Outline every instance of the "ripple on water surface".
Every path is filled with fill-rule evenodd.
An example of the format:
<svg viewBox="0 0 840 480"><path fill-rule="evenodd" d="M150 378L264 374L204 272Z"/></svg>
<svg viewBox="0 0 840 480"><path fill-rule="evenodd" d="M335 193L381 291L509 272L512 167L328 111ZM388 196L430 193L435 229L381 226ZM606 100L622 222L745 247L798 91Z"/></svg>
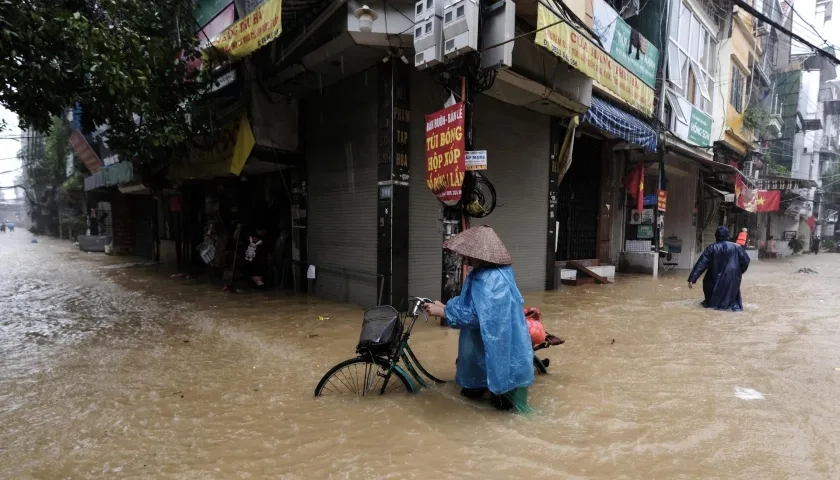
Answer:
<svg viewBox="0 0 840 480"><path fill-rule="evenodd" d="M0 277L0 457L0 478L647 478L832 478L840 469L836 432L840 430L840 386L835 353L839 279L827 274L840 268L840 256L827 255L753 265L744 280L745 312L737 315L699 309L699 289L688 291L684 274L657 280L622 276L616 285L580 287L526 295L528 305L541 307L547 330L567 338L567 344L543 352L552 359L550 376L539 376L529 394L533 415L507 415L463 399L452 384L416 395L361 399L312 398L313 387L330 366L352 355L362 315L359 308L314 300L251 294L228 296L196 280L172 279L149 268L100 269L101 265L127 262L71 251L69 244L46 240L30 245L24 231L13 236L0 234L0 254L8 262ZM453 378L458 333L430 324L419 324L411 342L428 369L444 378ZM795 274L806 266L821 274Z"/></svg>

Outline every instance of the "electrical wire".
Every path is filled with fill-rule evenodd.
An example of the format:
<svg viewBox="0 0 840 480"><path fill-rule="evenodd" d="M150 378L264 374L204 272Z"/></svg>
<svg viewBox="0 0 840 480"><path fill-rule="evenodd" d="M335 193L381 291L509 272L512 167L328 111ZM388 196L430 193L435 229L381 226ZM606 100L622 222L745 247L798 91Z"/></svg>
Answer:
<svg viewBox="0 0 840 480"><path fill-rule="evenodd" d="M477 171L466 172L462 189L462 202L465 211L470 217L477 218L483 218L491 214L495 209L497 205L497 196L495 188L485 175Z"/></svg>

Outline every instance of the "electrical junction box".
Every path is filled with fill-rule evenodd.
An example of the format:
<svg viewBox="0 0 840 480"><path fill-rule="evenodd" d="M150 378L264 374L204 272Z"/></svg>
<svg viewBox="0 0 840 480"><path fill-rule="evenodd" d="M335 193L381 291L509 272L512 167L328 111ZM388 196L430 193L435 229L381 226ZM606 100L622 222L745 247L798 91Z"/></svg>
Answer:
<svg viewBox="0 0 840 480"><path fill-rule="evenodd" d="M502 0L486 8L482 16L481 65L482 69L502 69L511 67L513 54L515 33L515 4L513 0Z"/></svg>
<svg viewBox="0 0 840 480"><path fill-rule="evenodd" d="M415 66L422 70L441 63L443 59L442 17L444 5L442 0L420 0L415 5L414 46L415 52Z"/></svg>
<svg viewBox="0 0 840 480"><path fill-rule="evenodd" d="M451 58L478 49L478 31L479 5L477 0L448 0L444 7L443 20L444 57Z"/></svg>
<svg viewBox="0 0 840 480"><path fill-rule="evenodd" d="M436 16L443 17L444 0L419 0L415 5L415 25Z"/></svg>

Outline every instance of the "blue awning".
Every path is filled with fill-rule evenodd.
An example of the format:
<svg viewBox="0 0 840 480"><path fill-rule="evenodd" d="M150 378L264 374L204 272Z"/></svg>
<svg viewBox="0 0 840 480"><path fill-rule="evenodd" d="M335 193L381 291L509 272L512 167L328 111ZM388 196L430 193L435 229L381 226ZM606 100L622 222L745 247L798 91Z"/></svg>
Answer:
<svg viewBox="0 0 840 480"><path fill-rule="evenodd" d="M628 142L638 145L651 152L655 152L657 148L657 135L653 128L646 122L614 106L603 100L593 96L590 107L583 117L582 121L593 125L607 132Z"/></svg>

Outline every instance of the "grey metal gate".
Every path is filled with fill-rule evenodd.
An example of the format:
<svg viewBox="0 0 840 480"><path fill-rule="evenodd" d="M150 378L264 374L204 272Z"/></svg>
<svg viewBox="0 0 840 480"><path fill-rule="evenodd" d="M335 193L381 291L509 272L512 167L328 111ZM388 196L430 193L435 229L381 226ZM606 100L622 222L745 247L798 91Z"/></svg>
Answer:
<svg viewBox="0 0 840 480"><path fill-rule="evenodd" d="M378 284L376 251L377 219L377 72L375 68L350 77L335 85L326 88L304 100L304 133L308 175L308 263L316 267L315 293L326 298L368 306L376 305L378 296Z"/></svg>

